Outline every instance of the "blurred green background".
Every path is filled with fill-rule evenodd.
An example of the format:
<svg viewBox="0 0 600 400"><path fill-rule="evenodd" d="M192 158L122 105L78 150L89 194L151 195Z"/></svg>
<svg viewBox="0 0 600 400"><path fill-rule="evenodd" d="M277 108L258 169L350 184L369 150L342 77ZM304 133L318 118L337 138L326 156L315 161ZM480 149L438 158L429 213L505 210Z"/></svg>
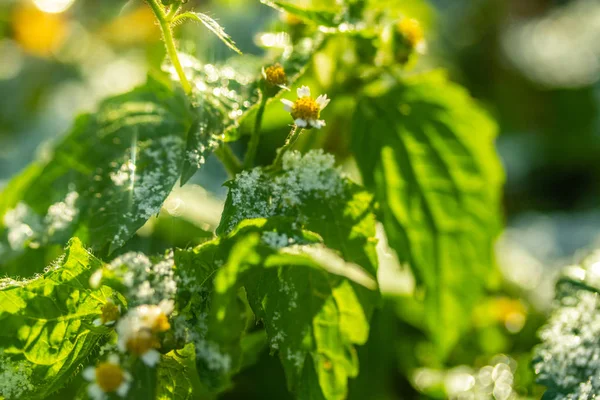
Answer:
<svg viewBox="0 0 600 400"><path fill-rule="evenodd" d="M351 386L352 399L440 398L539 398L542 389L535 386L529 364L530 350L537 341L535 331L541 325L551 303L554 282L558 269L600 243L600 214L596 202L600 189L600 123L598 110L600 99L600 1L590 0L397 0L406 15L419 19L425 27L428 51L413 68L417 71L438 67L447 69L452 79L467 87L497 121L501 132L496 144L507 173L504 201L506 231L498 242L498 263L504 282L475 310L472 332L465 337L446 363L436 360L419 327L418 303L412 303L411 276L392 277L397 287L373 322L373 339L360 351L362 374ZM101 98L125 91L144 81L148 71L159 69L165 53L152 14L140 0L0 0L0 187L35 158L47 155L53 143L69 128L75 115L92 110ZM186 6L215 16L245 53L260 54L260 32L284 23L286 19L256 0L189 1ZM239 375L235 387L220 398L287 398L283 376L276 360L265 354L258 364ZM230 50L199 25L184 25L176 31L181 50L193 54L205 63L217 63L231 56ZM192 182L209 190L183 193L180 198L209 196L211 207L190 217L212 226L217 222L225 172L211 159ZM265 129L274 135L262 141L259 156L267 159L284 137L285 114L268 109ZM324 137L309 137L304 145L322 147L343 159L347 152L344 136L333 130ZM176 236L184 226L169 224L164 241L178 245L188 243L190 238ZM320 73L317 63L305 79ZM177 210L180 204L172 201L166 205ZM244 139L234 146L245 147Z"/></svg>

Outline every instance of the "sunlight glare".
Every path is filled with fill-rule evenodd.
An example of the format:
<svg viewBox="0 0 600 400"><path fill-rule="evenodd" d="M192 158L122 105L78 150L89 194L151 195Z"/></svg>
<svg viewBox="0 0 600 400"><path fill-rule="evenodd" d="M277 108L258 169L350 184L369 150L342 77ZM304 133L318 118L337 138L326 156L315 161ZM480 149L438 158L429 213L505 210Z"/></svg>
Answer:
<svg viewBox="0 0 600 400"><path fill-rule="evenodd" d="M37 8L44 12L49 13L60 13L65 11L72 6L75 0L33 0Z"/></svg>

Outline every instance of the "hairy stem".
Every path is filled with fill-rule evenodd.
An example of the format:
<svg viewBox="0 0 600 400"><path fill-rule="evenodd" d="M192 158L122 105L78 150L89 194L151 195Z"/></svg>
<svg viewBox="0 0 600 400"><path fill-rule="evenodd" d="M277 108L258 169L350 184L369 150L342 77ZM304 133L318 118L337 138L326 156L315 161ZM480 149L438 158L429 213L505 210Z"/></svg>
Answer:
<svg viewBox="0 0 600 400"><path fill-rule="evenodd" d="M254 164L255 159L260 139L260 133L262 121L268 98L264 93L261 93L261 102L258 109L255 122L254 127L249 143L245 158L244 168L246 169L251 168Z"/></svg>
<svg viewBox="0 0 600 400"><path fill-rule="evenodd" d="M214 153L219 159L222 163L230 176L233 177L238 173L242 171L242 166L240 161L230 148L226 143L222 143L215 151Z"/></svg>
<svg viewBox="0 0 600 400"><path fill-rule="evenodd" d="M170 11L168 16L165 14L164 9L156 0L147 0L148 3L155 15L159 23L161 29L164 42L166 47L167 53L177 73L185 93L189 95L192 91L192 87L184 72L178 56L170 24L172 16ZM177 5L173 5L171 11L175 8L179 8Z"/></svg>
<svg viewBox="0 0 600 400"><path fill-rule="evenodd" d="M278 149L276 158L271 167L276 169L281 167L283 163L283 158L284 154L292 148L298 139L303 130L298 127L297 125L293 125L284 145L279 149Z"/></svg>

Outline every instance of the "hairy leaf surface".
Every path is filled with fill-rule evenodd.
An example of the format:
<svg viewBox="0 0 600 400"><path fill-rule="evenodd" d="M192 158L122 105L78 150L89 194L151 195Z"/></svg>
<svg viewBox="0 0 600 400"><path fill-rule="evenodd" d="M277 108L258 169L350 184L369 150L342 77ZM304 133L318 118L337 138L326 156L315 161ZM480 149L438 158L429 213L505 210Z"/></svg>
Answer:
<svg viewBox="0 0 600 400"><path fill-rule="evenodd" d="M4 258L34 244L63 243L74 234L96 250L111 251L121 246L153 215L158 213L163 202L180 176L185 139L192 120L186 98L165 84L150 79L148 83L128 93L108 99L101 104L96 114L86 114L77 118L73 129L56 147L49 160L38 162L39 168L28 169L23 176L16 177L10 187L18 187L21 195L10 197L10 204L3 204L4 222L0 235L5 253Z"/></svg>
<svg viewBox="0 0 600 400"><path fill-rule="evenodd" d="M63 260L59 262L46 273L29 281L15 281L8 278L0 281L0 336L3 354L16 363L24 361L26 366L32 370L30 378L31 388L23 398L41 398L61 388L67 380L74 375L82 362L86 359L93 348L109 331L105 328L97 328L92 325L93 320L99 317L102 306L113 293L107 286L94 291L89 288L88 281L93 270L101 267L102 263L83 248L80 240L72 239ZM3 390L0 384L0 395Z"/></svg>

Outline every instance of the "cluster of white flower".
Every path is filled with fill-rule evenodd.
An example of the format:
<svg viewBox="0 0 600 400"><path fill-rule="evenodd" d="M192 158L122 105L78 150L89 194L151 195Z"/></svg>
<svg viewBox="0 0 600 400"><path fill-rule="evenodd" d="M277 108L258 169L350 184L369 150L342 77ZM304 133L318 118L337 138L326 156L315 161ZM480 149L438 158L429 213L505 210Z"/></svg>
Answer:
<svg viewBox="0 0 600 400"><path fill-rule="evenodd" d="M33 390L34 386L31 382L32 369L30 364L24 361L15 362L11 361L9 357L0 354L0 396L8 400L20 398L29 391Z"/></svg>
<svg viewBox="0 0 600 400"><path fill-rule="evenodd" d="M8 244L13 251L18 251L23 249L28 244L33 247L37 243L44 242L50 240L52 236L70 227L79 214L79 210L75 204L80 194L74 191L67 194L65 200L50 205L44 218L41 217L26 204L21 202L15 208L10 210L4 215L3 222L7 232L7 236Z"/></svg>
<svg viewBox="0 0 600 400"><path fill-rule="evenodd" d="M600 294L584 290L579 290L563 297L544 328L540 332L540 336L543 342L537 349L537 357L541 359L533 366L540 382L549 381L561 388L566 394L570 390L572 394L564 398L583 399L587 395L600 393Z"/></svg>
<svg viewBox="0 0 600 400"><path fill-rule="evenodd" d="M231 200L236 212L229 222L227 227L228 232L244 219L278 216L292 216L297 215L297 209L306 200L310 198L325 201L331 200L344 194L344 181L340 170L334 167L335 161L333 156L325 153L320 149L311 151L303 156L298 151L288 152L283 156L283 171L273 178L260 168L240 173L235 179L230 191Z"/></svg>
<svg viewBox="0 0 600 400"><path fill-rule="evenodd" d="M284 233L279 234L278 232L274 231L264 231L261 238L264 243L271 247L275 249L279 249L294 244L295 242L294 238L288 236Z"/></svg>
<svg viewBox="0 0 600 400"><path fill-rule="evenodd" d="M157 304L166 299L172 299L177 291L177 283L173 269L174 263L172 251L165 258L154 264L144 253L129 252L114 259L106 268L113 272L116 276L120 277L125 285L129 288L128 297L129 301L133 304ZM93 275L90 282L93 287L97 287L102 277L102 270L99 271Z"/></svg>
<svg viewBox="0 0 600 400"><path fill-rule="evenodd" d="M45 223L47 227L48 234L52 235L56 232L65 230L70 226L77 217L79 213L79 209L75 205L79 195L77 192L73 191L68 193L64 201L55 203L49 207L45 219Z"/></svg>

